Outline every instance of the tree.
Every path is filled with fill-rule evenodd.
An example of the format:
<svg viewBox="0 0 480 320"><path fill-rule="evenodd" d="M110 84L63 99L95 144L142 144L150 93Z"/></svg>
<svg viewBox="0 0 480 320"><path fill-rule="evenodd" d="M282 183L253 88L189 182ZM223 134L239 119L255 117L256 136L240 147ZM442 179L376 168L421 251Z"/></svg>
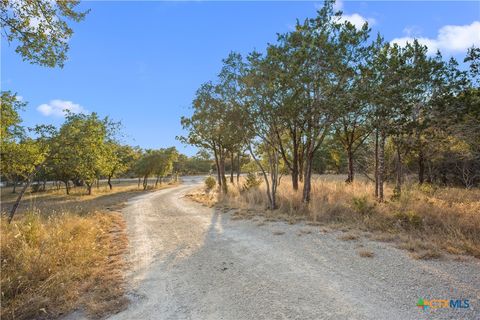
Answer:
<svg viewBox="0 0 480 320"><path fill-rule="evenodd" d="M114 141L110 141L106 143L106 154L105 173L107 177L107 182L111 191L113 188L111 181L112 178L120 176L128 171L138 159L139 155L138 150L130 146L126 145L122 145Z"/></svg>
<svg viewBox="0 0 480 320"><path fill-rule="evenodd" d="M19 100L16 94L13 94L9 91L2 91L1 98L0 139L0 145L1 151L0 156L0 165L2 176L7 178L7 180L14 182L13 192L16 193L16 183L19 176L18 173L23 171L21 170L22 164L19 162L22 160L21 149L18 144L19 140L24 137L25 131L21 124L21 119L18 112L26 106L25 102Z"/></svg>
<svg viewBox="0 0 480 320"><path fill-rule="evenodd" d="M352 64L359 60L355 53L357 48L363 44L368 37L369 30L367 22L362 28L358 29L350 23L340 21L341 12L333 13L333 3L327 0L315 19L308 19L302 24L297 24L296 31L288 38L292 48L295 48L298 63L304 66L302 70L303 102L303 116L306 120L305 125L305 163L303 197L304 202L310 202L312 168L315 153L329 133L332 126L340 116L344 113L342 101L347 100L343 96L351 83Z"/></svg>
<svg viewBox="0 0 480 320"><path fill-rule="evenodd" d="M31 63L49 67L63 67L69 47L68 42L73 33L67 21L81 22L89 11L77 11L76 9L80 1L74 0L65 1L61 0L50 1L46 0L34 0L24 1L4 0L0 2L0 21L5 37L8 42L18 42L15 51L20 54L24 61L28 61Z"/></svg>
<svg viewBox="0 0 480 320"><path fill-rule="evenodd" d="M109 165L109 151L107 143L116 130L117 124L110 121L108 118L100 119L95 112L89 115L79 114L68 114L65 122L60 129L58 134L54 139L54 155L55 160L54 165L57 176L65 183L67 195L69 192L69 180L75 180L86 185L88 194L91 194L94 181L102 174L106 172Z"/></svg>
<svg viewBox="0 0 480 320"><path fill-rule="evenodd" d="M158 183L162 184L162 178L169 174L173 174L174 162L178 160L179 154L175 147L169 147L171 148L162 149L155 151L153 155L153 162L154 160L153 167L154 165L153 172L157 178L155 183L155 187L157 187Z"/></svg>
<svg viewBox="0 0 480 320"><path fill-rule="evenodd" d="M188 130L188 137L177 137L181 141L211 151L214 155L218 178L218 183L221 188L223 193L227 193L228 189L225 176L225 161L230 145L229 136L225 134L230 127L229 119L232 119L225 109L225 104L223 104L218 95L219 89L210 82L202 85L196 94L193 104L194 113L190 118L182 117L181 122L184 129Z"/></svg>
<svg viewBox="0 0 480 320"><path fill-rule="evenodd" d="M334 134L338 142L342 145L345 152L348 163L348 176L346 182L350 183L354 181L355 171L355 158L356 154L364 144L372 132L371 124L369 120L372 112L371 101L372 84L371 79L372 74L369 68L372 56L372 52L376 47L373 45L367 45L368 33L364 33L361 40L358 44L351 47L350 51L352 59L348 64L344 75L347 79L341 96L342 110L341 115L334 124Z"/></svg>

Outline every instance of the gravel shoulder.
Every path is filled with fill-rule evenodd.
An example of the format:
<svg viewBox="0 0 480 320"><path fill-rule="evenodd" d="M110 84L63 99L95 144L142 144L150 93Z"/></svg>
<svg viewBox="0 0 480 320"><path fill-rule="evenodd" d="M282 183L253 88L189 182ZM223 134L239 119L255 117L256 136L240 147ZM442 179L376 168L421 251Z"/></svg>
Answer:
<svg viewBox="0 0 480 320"><path fill-rule="evenodd" d="M449 259L423 261L410 258L407 252L397 249L386 243L371 241L364 237L354 241L344 241L337 239L342 233L337 231L325 232L324 228L301 224L291 225L281 222L270 222L260 226L256 220L231 220L230 215L185 199L184 195L201 183L202 178L184 178L184 183L178 187L162 190L131 199L123 211L127 224L130 272L127 276L131 303L125 311L115 315L111 319L480 319L480 261L471 257L462 262ZM424 311L414 305L419 298L432 299L470 299L471 309L441 309ZM374 253L374 258L361 258L357 252L366 248Z"/></svg>

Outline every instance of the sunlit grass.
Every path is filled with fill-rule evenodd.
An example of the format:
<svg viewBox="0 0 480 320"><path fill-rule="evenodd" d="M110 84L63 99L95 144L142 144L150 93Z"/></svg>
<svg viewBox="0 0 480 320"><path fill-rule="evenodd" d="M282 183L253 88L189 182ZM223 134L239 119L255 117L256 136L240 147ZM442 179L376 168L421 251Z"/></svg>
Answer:
<svg viewBox="0 0 480 320"><path fill-rule="evenodd" d="M376 238L385 238L389 235L408 235L419 243L431 245L430 251L439 248L449 253L473 255L480 258L480 190L445 187L438 187L426 184L421 186L414 184L404 186L402 196L397 200L390 199L394 191L389 185L385 187L385 202L379 204L374 198L374 183L367 181L357 181L346 185L344 176L324 175L315 178L312 184L312 199L309 205L303 205L302 200L301 183L298 191L294 191L287 176L282 179L277 196L279 209L267 212L269 216L281 217L290 222L300 219L339 226L352 226L359 229L376 233ZM263 183L258 189L243 191L239 187L230 185L229 192L226 196L221 197L220 202L229 207L248 209L255 211L265 211L267 200ZM394 239L402 241L401 237Z"/></svg>
<svg viewBox="0 0 480 320"><path fill-rule="evenodd" d="M123 220L119 214L96 214L85 216L63 214L55 217L43 218L37 213L29 213L9 225L3 217L1 223L1 263L2 319L26 319L55 317L79 307L85 308L90 315L100 315L107 311L120 308L126 302L123 296L123 260L122 255L126 247L126 239L123 233Z"/></svg>

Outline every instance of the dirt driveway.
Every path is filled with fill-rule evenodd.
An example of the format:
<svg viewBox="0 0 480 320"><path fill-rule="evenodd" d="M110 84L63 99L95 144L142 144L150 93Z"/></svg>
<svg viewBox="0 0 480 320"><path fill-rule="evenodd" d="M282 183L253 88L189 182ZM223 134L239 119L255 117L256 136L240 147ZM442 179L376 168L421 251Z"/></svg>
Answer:
<svg viewBox="0 0 480 320"><path fill-rule="evenodd" d="M184 198L185 193L201 184L202 178L186 178L181 186L133 198L124 210L130 241L130 255L131 271L128 276L131 303L127 310L115 315L110 319L384 319L480 319L480 261L472 258L462 262L451 259L424 261L411 259L407 253L384 243L370 241L365 238L354 241L340 241L338 232L322 232L320 227L287 224L278 222L257 226L258 222L230 220L229 215L200 205ZM442 309L424 311L415 306L419 298L432 299L469 299L471 307L467 309ZM359 245L375 253L374 258L365 258L358 255Z"/></svg>

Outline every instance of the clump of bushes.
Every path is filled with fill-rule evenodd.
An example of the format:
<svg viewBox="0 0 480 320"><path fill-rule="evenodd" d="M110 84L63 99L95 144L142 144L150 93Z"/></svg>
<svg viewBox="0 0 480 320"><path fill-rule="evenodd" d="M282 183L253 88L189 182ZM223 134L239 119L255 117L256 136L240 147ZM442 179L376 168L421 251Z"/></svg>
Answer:
<svg viewBox="0 0 480 320"><path fill-rule="evenodd" d="M362 196L364 197L353 197L352 201L354 210L364 216L372 215L374 213L375 209L374 205L371 204L366 196Z"/></svg>
<svg viewBox="0 0 480 320"><path fill-rule="evenodd" d="M251 172L250 171L247 175L245 183L243 184L242 191L247 191L251 189L258 188L262 182L262 180L257 178L256 174Z"/></svg>
<svg viewBox="0 0 480 320"><path fill-rule="evenodd" d="M418 189L422 192L428 195L434 195L435 191L439 188L438 187L428 183L423 183L418 186Z"/></svg>
<svg viewBox="0 0 480 320"><path fill-rule="evenodd" d="M210 176L205 179L205 183L206 189L207 191L211 191L216 185L216 183L217 183L215 178L211 176Z"/></svg>
<svg viewBox="0 0 480 320"><path fill-rule="evenodd" d="M406 212L399 212L394 215L394 217L399 225L403 228L407 230L416 229L421 229L423 226L423 222L422 217L421 217L416 213L412 211L408 211Z"/></svg>

